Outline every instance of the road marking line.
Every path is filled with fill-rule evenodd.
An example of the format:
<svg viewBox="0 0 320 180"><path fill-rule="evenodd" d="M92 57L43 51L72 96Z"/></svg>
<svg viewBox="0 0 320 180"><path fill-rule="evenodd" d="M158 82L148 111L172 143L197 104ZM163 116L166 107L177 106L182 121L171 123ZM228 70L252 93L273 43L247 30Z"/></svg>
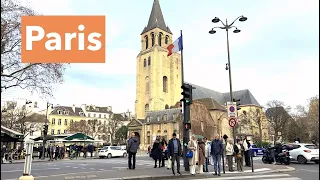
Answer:
<svg viewBox="0 0 320 180"><path fill-rule="evenodd" d="M283 177L282 179L281 178L277 179L273 179L271 180L300 180L300 178L298 179L293 179L295 178L290 176L292 175L286 174L272 174L270 175L258 175L244 176L228 177L224 177L216 178L218 177L211 178L207 178L207 180L228 180L245 179L254 179L259 178L261 180L270 180L270 178ZM204 180L202 179L194 179L197 180ZM285 177L290 177L288 178L283 178ZM262 178L266 178L267 179L262 179Z"/></svg>
<svg viewBox="0 0 320 180"><path fill-rule="evenodd" d="M311 172L320 172L318 170L314 170L302 169L296 169L299 170Z"/></svg>
<svg viewBox="0 0 320 180"><path fill-rule="evenodd" d="M103 172L101 171L85 171L87 172L82 172L72 173L58 174L51 175L47 176L34 176L35 179L38 178L54 177L63 176L76 174L83 173L90 173L99 172ZM102 170L105 171L116 171L114 170ZM13 179L16 180L18 179Z"/></svg>

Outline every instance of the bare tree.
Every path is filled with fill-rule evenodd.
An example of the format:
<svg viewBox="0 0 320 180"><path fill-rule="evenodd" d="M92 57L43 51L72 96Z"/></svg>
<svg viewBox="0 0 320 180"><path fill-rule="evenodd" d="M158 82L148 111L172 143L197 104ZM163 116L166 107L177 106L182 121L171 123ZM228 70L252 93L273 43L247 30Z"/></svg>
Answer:
<svg viewBox="0 0 320 180"><path fill-rule="evenodd" d="M30 128L27 124L28 120L31 118L26 116L30 115L31 111L27 109L25 105L23 106L19 106L18 107L17 102L8 102L7 107L6 109L1 112L2 113L1 118L1 124L6 127L10 129L12 129L21 133L24 134L27 132L29 132Z"/></svg>
<svg viewBox="0 0 320 180"><path fill-rule="evenodd" d="M121 122L125 120L123 116L120 114L116 114L114 113L110 115L110 119L104 129L104 131L105 133L110 135L111 139L110 137L110 142L112 145L114 141L115 143L115 137L116 133L121 126L124 124Z"/></svg>
<svg viewBox="0 0 320 180"><path fill-rule="evenodd" d="M286 124L293 118L289 115L288 111L289 112L291 108L288 106L284 106L286 105L282 102L277 100L272 100L267 103L266 117L274 131L275 135L275 141L278 140L278 133L284 133L285 128Z"/></svg>
<svg viewBox="0 0 320 180"><path fill-rule="evenodd" d="M264 127L263 126L263 115L260 109L251 107L249 107L248 110L243 112L245 122L248 123L250 123L252 126L252 121L256 126L257 124L259 132L258 137L259 141L262 142L262 132Z"/></svg>
<svg viewBox="0 0 320 180"><path fill-rule="evenodd" d="M310 132L310 138L313 140L317 140L315 141L319 142L319 97L317 96L313 97L309 100L308 110L307 113L308 121L308 125Z"/></svg>
<svg viewBox="0 0 320 180"><path fill-rule="evenodd" d="M28 89L31 93L38 92L42 96L52 96L52 85L55 83L63 83L63 75L65 70L66 64L36 63L25 64L21 63L21 16L32 16L37 14L33 10L22 6L18 3L12 0L5 0L1 2L1 92L10 89L15 88Z"/></svg>
<svg viewBox="0 0 320 180"><path fill-rule="evenodd" d="M102 133L104 128L103 124L99 120L95 119L91 120L83 120L76 122L71 123L69 128L68 131L72 133L79 133L77 132L83 133L87 135L93 137L91 138L96 138L98 135Z"/></svg>

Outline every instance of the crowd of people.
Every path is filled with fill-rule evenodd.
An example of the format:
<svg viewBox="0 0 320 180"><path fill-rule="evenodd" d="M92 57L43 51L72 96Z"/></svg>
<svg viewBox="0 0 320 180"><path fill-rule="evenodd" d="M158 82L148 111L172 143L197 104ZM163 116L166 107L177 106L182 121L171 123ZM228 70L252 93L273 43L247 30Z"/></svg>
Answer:
<svg viewBox="0 0 320 180"><path fill-rule="evenodd" d="M225 164L229 171L233 172L235 167L234 162L236 163L237 172L243 172L243 165L250 167L251 166L250 153L250 142L246 137L243 139L236 139L236 143L227 137L221 137L217 134L211 142L206 137L197 139L196 135L192 135L190 140L187 146L188 152L186 155L189 161L189 166L190 174L194 175L203 173L204 172L209 172L209 165L213 166L214 174L220 176L221 174L221 162L224 154L226 155ZM165 167L165 162L167 159L167 166L169 170L170 168L175 176L176 173L180 174L180 160L183 149L182 144L174 132L168 144L164 137L157 136L152 146L148 148L148 152L154 160L154 168L158 168ZM128 169L133 170L135 169L136 159L136 153L139 147L139 143L137 138L133 132L127 143L127 150L129 155L128 162Z"/></svg>

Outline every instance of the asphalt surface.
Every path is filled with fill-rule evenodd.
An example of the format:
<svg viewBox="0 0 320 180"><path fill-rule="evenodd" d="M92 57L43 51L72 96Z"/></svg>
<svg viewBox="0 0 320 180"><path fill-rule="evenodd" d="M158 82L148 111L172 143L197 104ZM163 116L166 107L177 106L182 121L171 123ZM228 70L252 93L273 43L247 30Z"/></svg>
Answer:
<svg viewBox="0 0 320 180"><path fill-rule="evenodd" d="M156 169L153 168L154 164L153 160L147 156L138 156L137 159L136 171L127 171L127 158L98 159L74 160L61 160L50 162L36 162L32 164L32 174L36 180L49 179L55 180L64 179L100 179L113 178L117 177L146 175L159 174L159 173L171 175L170 171L166 170L166 168ZM319 165L313 164L302 165L298 164L293 164L289 166L297 168L297 172L286 173L286 175L279 176L280 173L277 173L278 176L271 177L267 177L264 179L285 178L289 177L293 180L297 177L304 180L311 180L319 179ZM1 180L9 180L18 179L22 175L24 163L18 164L1 164ZM236 176L227 172L220 177L215 177L209 173L207 177L216 179L223 178L233 179L231 178ZM253 173L245 173L237 175L238 178L245 178L254 179ZM262 166L261 158L258 157L253 160L257 168ZM285 168L285 166L280 165L276 168ZM183 170L183 162L181 161L182 168ZM200 178L196 176L192 179ZM184 179L190 179L189 177ZM246 171L249 172L248 168Z"/></svg>

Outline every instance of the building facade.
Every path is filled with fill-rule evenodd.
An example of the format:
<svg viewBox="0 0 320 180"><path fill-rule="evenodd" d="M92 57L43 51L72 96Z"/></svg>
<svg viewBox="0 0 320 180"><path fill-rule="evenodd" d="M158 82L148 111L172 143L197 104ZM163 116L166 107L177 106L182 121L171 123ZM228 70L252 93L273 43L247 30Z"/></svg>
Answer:
<svg viewBox="0 0 320 180"><path fill-rule="evenodd" d="M170 29L166 24L160 7L159 0L154 0L148 23L140 35L141 41L141 50L137 56L136 93L135 112L136 118L128 124L129 130L136 133L140 138L140 148L145 149L152 144L156 136L162 136L167 139L171 137L172 133L176 132L181 139L182 135L181 109L179 103L181 96L181 63L180 54L177 53L167 57L168 50L165 48L172 43L172 33ZM226 108L226 104L230 99L230 92L223 93L189 83L195 87L193 90L193 103L190 108L191 110L191 125L192 123L191 133L204 136L211 138L216 134L223 135L225 134L231 137L234 129L229 127ZM268 135L268 131L264 129L266 120L260 105L248 89L233 92L233 98L240 100L242 111L240 113L252 108L261 109L262 125L258 126L255 120L245 124L251 128L243 130L242 135L251 135L259 132L259 127L262 127L263 138L267 139Z"/></svg>

